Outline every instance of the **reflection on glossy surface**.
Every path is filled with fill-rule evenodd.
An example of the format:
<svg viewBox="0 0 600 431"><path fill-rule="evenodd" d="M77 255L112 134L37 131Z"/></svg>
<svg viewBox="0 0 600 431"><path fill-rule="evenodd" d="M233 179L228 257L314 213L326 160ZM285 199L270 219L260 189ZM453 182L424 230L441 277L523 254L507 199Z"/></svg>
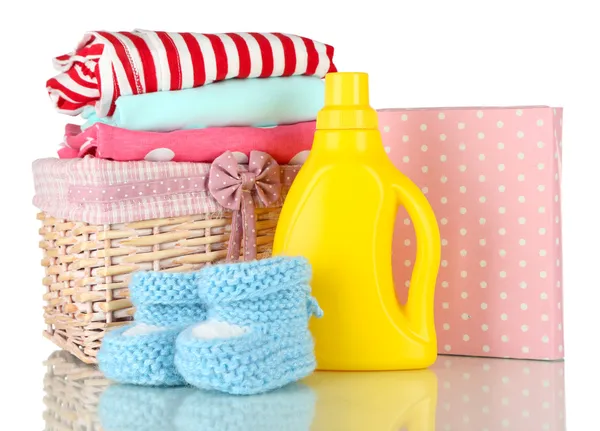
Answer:
<svg viewBox="0 0 600 431"><path fill-rule="evenodd" d="M436 375L432 371L424 370L420 371L388 372L317 372L304 381L317 393L318 399L317 412L312 430L407 430L411 431L434 430L437 393L438 388Z"/></svg>
<svg viewBox="0 0 600 431"><path fill-rule="evenodd" d="M93 367L84 364L69 353L62 351L52 352L45 364L47 369L44 379L44 403L46 407L44 414L45 431L102 431L97 414L97 410L100 397L109 384L100 372Z"/></svg>
<svg viewBox="0 0 600 431"><path fill-rule="evenodd" d="M285 430L294 431L305 431L309 429L313 419L315 402L313 391L301 384L293 384L276 391L261 395L251 396L236 396L187 388L152 388L136 386L115 385L108 388L100 397L99 415L104 431L163 431L167 430L186 431L204 430L209 431L256 430L275 431Z"/></svg>
<svg viewBox="0 0 600 431"><path fill-rule="evenodd" d="M271 430L310 431L447 431L463 430L494 431L515 430L564 431L564 363L442 356L430 370L402 372L317 372L300 383L260 396L233 396L187 388L150 388L110 384L95 368L85 365L66 352L54 352L46 362L48 369L44 382L46 411L44 415L47 431L153 431L230 430L265 431Z"/></svg>
<svg viewBox="0 0 600 431"><path fill-rule="evenodd" d="M439 383L438 398L437 429L442 431L461 430L498 431L502 430L527 431L565 431L564 362L534 361L499 359L440 356L434 367Z"/></svg>

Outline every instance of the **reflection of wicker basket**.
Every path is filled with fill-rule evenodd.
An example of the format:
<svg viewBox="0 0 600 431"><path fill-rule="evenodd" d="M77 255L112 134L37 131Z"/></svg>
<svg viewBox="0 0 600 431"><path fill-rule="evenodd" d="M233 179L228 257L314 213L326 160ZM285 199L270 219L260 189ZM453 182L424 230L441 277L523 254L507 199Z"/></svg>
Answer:
<svg viewBox="0 0 600 431"><path fill-rule="evenodd" d="M85 223L56 219L42 212L38 217L43 223L40 233L42 237L40 245L44 252L42 263L47 270L43 283L47 289L44 297L46 304L44 316L47 326L45 336L86 363L96 363L96 356L106 329L122 325L132 320L133 310L127 286L130 274L137 270L191 271L201 268L204 264L223 260L226 256L231 220L231 212L159 219L111 225L92 225ZM257 258L269 257L280 208L256 208Z"/></svg>
<svg viewBox="0 0 600 431"><path fill-rule="evenodd" d="M100 431L102 428L96 413L100 397L103 392L110 383L94 366L84 364L65 351L53 352L46 362L47 370L44 380L44 389L45 393L44 402L46 406L44 417L46 431L63 431L67 430L80 431Z"/></svg>

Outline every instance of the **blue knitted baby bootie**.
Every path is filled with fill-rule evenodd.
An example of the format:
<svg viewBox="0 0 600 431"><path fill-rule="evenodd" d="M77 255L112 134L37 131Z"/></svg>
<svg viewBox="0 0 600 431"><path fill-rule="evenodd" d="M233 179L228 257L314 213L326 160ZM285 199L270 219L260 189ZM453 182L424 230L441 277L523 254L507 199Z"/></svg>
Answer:
<svg viewBox="0 0 600 431"><path fill-rule="evenodd" d="M198 273L176 273L138 272L133 275L129 286L131 299L136 309L133 323L109 332L104 337L98 356L99 367L106 377L117 382L156 386L174 386L186 384L176 369L174 363L175 341L179 333L188 325L206 319L206 308L199 299L197 285Z"/></svg>
<svg viewBox="0 0 600 431"><path fill-rule="evenodd" d="M276 257L258 261L210 266L200 270L198 281L200 298L207 306L209 311L208 320L190 327L183 331L177 339L175 361L178 370L188 383L203 389L211 389L234 394L255 394L270 391L298 380L312 373L316 367L313 340L308 328L308 320L312 314L320 317L322 313L316 302L310 295L310 265L305 258Z"/></svg>

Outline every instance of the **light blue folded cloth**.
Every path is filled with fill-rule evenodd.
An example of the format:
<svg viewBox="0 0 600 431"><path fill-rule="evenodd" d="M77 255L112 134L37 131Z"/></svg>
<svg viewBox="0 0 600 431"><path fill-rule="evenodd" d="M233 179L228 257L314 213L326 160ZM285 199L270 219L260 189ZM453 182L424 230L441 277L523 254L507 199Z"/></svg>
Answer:
<svg viewBox="0 0 600 431"><path fill-rule="evenodd" d="M184 129L199 129L213 127L246 126L267 127L315 120L318 112L324 105L324 83L320 78L304 76L281 77L227 80L200 87L176 91L167 91L120 97L116 100L116 109L112 117L97 118L93 107L84 110L82 115L87 121L82 125L82 129L86 129L96 122L100 122L125 129L163 132Z"/></svg>
<svg viewBox="0 0 600 431"><path fill-rule="evenodd" d="M206 319L207 313L205 305L200 301L197 285L198 273L181 274L153 272L139 272L133 274L129 287L131 300L136 308L133 323L108 332L104 337L98 356L99 367L106 377L117 382L153 386L174 386L186 384L174 365L175 342L178 335L186 326Z"/></svg>
<svg viewBox="0 0 600 431"><path fill-rule="evenodd" d="M308 431L314 418L315 412L316 396L311 388L298 382L275 391L251 397L239 397L216 392L204 391L189 387L173 388L156 388L127 385L112 385L102 393L98 407L98 416L103 430L108 431L281 431Z"/></svg>
<svg viewBox="0 0 600 431"><path fill-rule="evenodd" d="M299 257L280 257L256 261L209 266L201 270L198 282L200 299L209 307L207 321L187 328L179 336L176 343L175 366L188 383L200 388L240 395L258 394L282 387L312 373L316 366L313 340L308 328L308 321L311 315L321 316L322 312L310 294L311 269L307 260Z"/></svg>

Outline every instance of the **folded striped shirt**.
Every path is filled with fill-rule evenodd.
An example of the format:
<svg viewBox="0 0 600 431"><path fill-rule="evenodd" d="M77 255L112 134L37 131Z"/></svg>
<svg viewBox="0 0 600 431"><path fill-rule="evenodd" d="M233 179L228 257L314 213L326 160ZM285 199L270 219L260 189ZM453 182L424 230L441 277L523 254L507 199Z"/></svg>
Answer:
<svg viewBox="0 0 600 431"><path fill-rule="evenodd" d="M329 72L337 71L333 61L334 50L332 46L301 36L279 33L228 33L214 34L182 33L142 30L116 32L98 31L86 33L82 40L73 52L54 58L54 67L62 73L47 81L47 91L58 112L74 116L80 114L85 106L93 106L98 117L110 116L114 112L116 99L121 96L193 88L228 79L239 78L257 78L300 75L323 77Z"/></svg>

